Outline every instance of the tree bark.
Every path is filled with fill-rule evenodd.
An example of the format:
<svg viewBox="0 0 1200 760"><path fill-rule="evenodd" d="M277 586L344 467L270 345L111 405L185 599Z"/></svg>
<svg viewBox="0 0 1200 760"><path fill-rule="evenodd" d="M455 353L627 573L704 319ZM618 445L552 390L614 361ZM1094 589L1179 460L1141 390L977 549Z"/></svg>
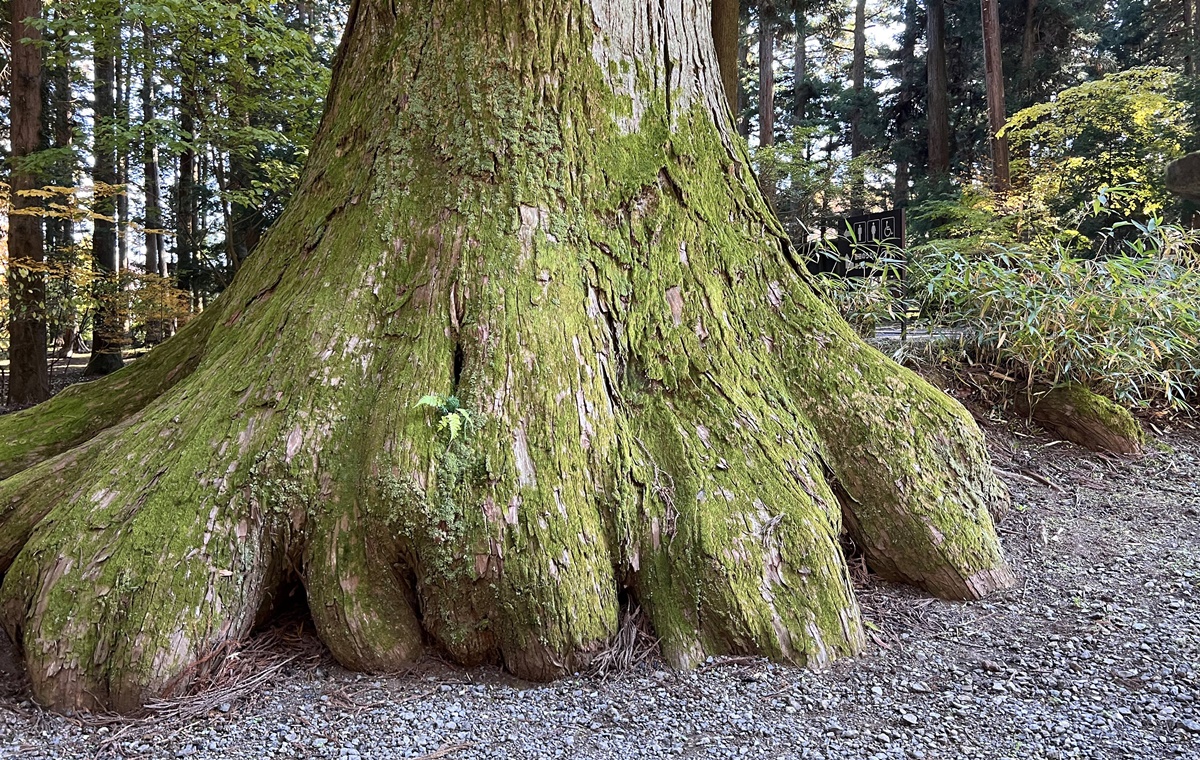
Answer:
<svg viewBox="0 0 1200 760"><path fill-rule="evenodd" d="M907 206L909 198L910 170L913 158L912 124L915 82L915 51L918 34L917 17L917 0L905 0L903 16L904 30L902 34L899 58L900 87L895 110L895 126L896 140L892 149L896 166L893 203L897 207Z"/></svg>
<svg viewBox="0 0 1200 760"><path fill-rule="evenodd" d="M736 114L738 109L739 77L739 46L741 33L739 0L713 0L711 25L717 60L720 71L723 89L732 112Z"/></svg>
<svg viewBox="0 0 1200 760"><path fill-rule="evenodd" d="M151 27L143 21L141 25L144 59L143 63L141 96L142 116L144 128L142 133L145 206L145 222L146 274L166 276L165 248L162 228L163 220L161 202L161 188L158 139L154 124L156 119L155 94L154 39Z"/></svg>
<svg viewBox="0 0 1200 760"><path fill-rule="evenodd" d="M1184 26L1183 35L1185 48L1184 61L1184 73L1186 77L1194 77L1196 73L1195 60L1197 41L1197 0L1183 0L1184 20Z"/></svg>
<svg viewBox="0 0 1200 760"><path fill-rule="evenodd" d="M42 115L42 54L38 45L42 35L34 22L41 18L42 4L39 0L11 0L12 15L10 103L12 157L15 163L10 185L12 212L9 219L8 244L9 265L6 272L9 295L9 365L7 397L10 405L35 404L49 397L45 295L43 232L40 201L23 193L39 188L42 184L36 174L22 167L21 161L39 150Z"/></svg>
<svg viewBox="0 0 1200 760"><path fill-rule="evenodd" d="M807 117L807 108L811 93L807 70L807 50L806 45L808 36L807 15L807 0L793 0L793 7L795 30L794 66L794 87L793 118L794 124L799 125L803 123Z"/></svg>
<svg viewBox="0 0 1200 760"><path fill-rule="evenodd" d="M1020 64L1019 80L1026 99L1026 106L1034 104L1032 96L1034 84L1033 70L1034 66L1034 56L1037 31L1036 19L1041 0L1026 0L1025 16L1022 37L1022 50Z"/></svg>
<svg viewBox="0 0 1200 760"><path fill-rule="evenodd" d="M850 184L850 204L852 213L861 213L865 206L865 172L861 162L855 161L864 155L868 147L862 130L863 108L865 93L866 38L866 0L856 0L851 75L854 102L850 114L851 171Z"/></svg>
<svg viewBox="0 0 1200 760"><path fill-rule="evenodd" d="M930 176L936 180L948 177L950 170L950 138L948 82L945 48L945 27L944 0L927 0L927 107L928 168Z"/></svg>
<svg viewBox="0 0 1200 760"><path fill-rule="evenodd" d="M74 306L77 289L74 280L77 267L77 253L75 246L74 220L66 215L62 217L51 217L43 220L46 233L45 250L47 259L53 263L59 273L60 298L67 306L60 311L56 319L47 319L48 343L51 336L56 336L57 347L53 356L64 358L69 356L77 340L79 321L78 309ZM56 64L50 75L53 81L53 111L47 119L54 146L59 152L60 158L53 168L52 184L62 187L72 187L75 183L76 160L71 149L74 142L73 109L74 105L71 81L71 46L66 34L60 33L53 37Z"/></svg>
<svg viewBox="0 0 1200 760"><path fill-rule="evenodd" d="M93 178L99 187L93 209L95 214L92 245L93 261L98 276L93 286L96 308L93 326L92 352L84 373L90 375L106 375L120 369L124 364L121 351L124 345L124 311L120 305L119 267L117 237L117 199L112 190L119 184L116 139L116 93L118 85L115 61L119 42L114 38L118 5L114 3L101 3L94 18L93 82L94 104Z"/></svg>
<svg viewBox="0 0 1200 760"><path fill-rule="evenodd" d="M116 141L116 171L117 183L122 188L116 198L117 204L117 273L124 272L129 269L129 196L128 192L130 157L130 146L126 139L122 138ZM128 134L130 123L130 114L129 107L132 75L121 45L122 35L122 26L119 22L116 27L114 39L116 43L114 51L116 89L115 117L122 134Z"/></svg>
<svg viewBox="0 0 1200 760"><path fill-rule="evenodd" d="M1009 190L1010 184L1008 138L1000 135L1006 122L1005 96L1001 49L999 10L998 0L981 0L983 27L985 78L989 123L989 143L992 162L993 188L997 193L1004 194Z"/></svg>
<svg viewBox="0 0 1200 760"><path fill-rule="evenodd" d="M1067 384L1056 388L1019 391L1015 397L1018 412L1027 415L1052 434L1095 451L1132 455L1141 453L1146 437L1138 421L1127 409L1081 385Z"/></svg>
<svg viewBox="0 0 1200 760"><path fill-rule="evenodd" d="M195 90L191 83L191 74L185 71L183 75L182 95L180 109L180 127L186 142L178 157L176 203L176 277L179 288L190 293L194 305L196 298L193 276L199 238L197 183L197 154L195 149L196 131L195 113L197 108Z"/></svg>
<svg viewBox="0 0 1200 760"><path fill-rule="evenodd" d="M16 473L0 483L0 620L22 649L38 701L57 707L133 709L266 614L292 571L303 581L318 633L341 664L359 670L392 671L420 656L427 639L459 663L499 662L524 679L551 679L582 666L615 635L622 591L646 609L670 663L687 668L713 653L754 653L817 667L863 646L861 620L837 538L848 529L876 571L949 598L974 599L1013 583L988 513L1006 503L977 428L963 408L868 346L810 291L748 168L749 159L730 122L703 0L648 4L631 0L405 3L359 0L352 7L323 121L298 191L228 290L182 332L120 375L0 422L0 462ZM116 403L129 394L142 406L102 431L61 432L52 421L89 403ZM458 408L470 412L457 437L444 430ZM35 455L13 430L40 430ZM430 393L442 397L437 411L414 405Z"/></svg>
<svg viewBox="0 0 1200 760"><path fill-rule="evenodd" d="M758 137L760 146L771 146L775 144L775 93L774 54L775 27L773 15L773 5L771 0L759 0L758 6L759 108L759 128Z"/></svg>
<svg viewBox="0 0 1200 760"><path fill-rule="evenodd" d="M738 84L738 105L734 112L737 119L739 133L744 139L748 140L750 136L750 118L749 95L743 82L739 75ZM739 33L739 49L738 58L739 62L747 62L749 54L749 42L748 35Z"/></svg>

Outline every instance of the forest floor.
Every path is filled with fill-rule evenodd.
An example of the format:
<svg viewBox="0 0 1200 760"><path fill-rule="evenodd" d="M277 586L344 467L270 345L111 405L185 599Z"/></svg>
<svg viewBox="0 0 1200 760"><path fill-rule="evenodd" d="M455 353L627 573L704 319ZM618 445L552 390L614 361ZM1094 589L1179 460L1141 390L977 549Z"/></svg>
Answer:
<svg viewBox="0 0 1200 760"><path fill-rule="evenodd" d="M333 664L310 631L294 619L263 633L243 651L241 668L205 695L155 705L149 716L137 721L46 713L31 702L10 645L0 632L0 758L39 760L103 757L229 759L252 758L698 758L976 758L983 760L1062 758L1200 758L1200 421L1157 419L1149 452L1141 458L1112 458L1055 441L1023 423L983 418L996 468L1012 490L1014 509L1000 526L1008 554L1022 581L1017 589L975 604L948 603L860 574L858 592L872 641L862 655L817 672L746 658L715 659L694 672L672 673L652 657L611 677L579 676L544 685L519 682L495 669L459 670L432 657L411 672L385 677L350 673Z"/></svg>

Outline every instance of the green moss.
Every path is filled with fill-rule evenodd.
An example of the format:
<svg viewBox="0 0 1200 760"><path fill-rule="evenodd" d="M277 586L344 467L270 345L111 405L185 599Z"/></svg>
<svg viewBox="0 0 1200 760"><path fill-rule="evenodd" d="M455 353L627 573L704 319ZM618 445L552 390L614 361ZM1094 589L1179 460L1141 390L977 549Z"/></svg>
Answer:
<svg viewBox="0 0 1200 760"><path fill-rule="evenodd" d="M1107 398L1091 391L1085 386L1073 383L1055 387L1043 400L1057 407L1073 409L1075 414L1084 419L1092 420L1115 435L1130 441L1143 445L1146 441L1146 436L1140 424L1126 408Z"/></svg>

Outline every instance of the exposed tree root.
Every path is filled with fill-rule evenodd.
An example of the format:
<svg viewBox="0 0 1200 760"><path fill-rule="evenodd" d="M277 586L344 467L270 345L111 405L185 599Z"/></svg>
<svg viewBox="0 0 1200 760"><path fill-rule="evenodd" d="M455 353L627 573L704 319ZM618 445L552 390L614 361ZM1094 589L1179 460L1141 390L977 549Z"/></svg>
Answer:
<svg viewBox="0 0 1200 760"><path fill-rule="evenodd" d="M206 312L188 324L175 336L125 370L88 384L72 386L41 405L0 417L0 479L7 478L35 464L72 448L136 413L195 369L204 353L206 342L215 320L215 312Z"/></svg>

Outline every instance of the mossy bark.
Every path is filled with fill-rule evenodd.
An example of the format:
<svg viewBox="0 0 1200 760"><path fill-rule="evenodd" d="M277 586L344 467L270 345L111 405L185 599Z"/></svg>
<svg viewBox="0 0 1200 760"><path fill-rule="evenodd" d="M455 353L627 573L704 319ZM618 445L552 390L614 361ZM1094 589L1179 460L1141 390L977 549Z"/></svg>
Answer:
<svg viewBox="0 0 1200 760"><path fill-rule="evenodd" d="M1122 454L1140 454L1145 440L1145 434L1138 422L1127 409L1079 384L1069 384L1030 393L1019 393L1016 398L1018 409L1051 433L1069 441L1093 450Z"/></svg>
<svg viewBox="0 0 1200 760"><path fill-rule="evenodd" d="M581 665L614 634L623 588L646 608L670 661L684 667L715 653L756 653L817 665L862 647L861 622L838 539L847 528L879 571L950 598L976 598L1013 583L988 514L1007 498L990 471L979 432L961 407L862 343L811 291L757 188L721 95L706 2L633 3L608 0L406 3L359 0L352 8L327 111L301 186L287 211L199 324L108 381L122 387L89 386L71 400L36 407L5 433L10 478L0 483L0 607L6 627L22 645L38 698L54 706L133 709L221 642L247 634L293 570L303 579L317 629L336 657L349 667L384 671L410 662L430 640L462 664L499 661L519 676L547 680ZM434 412L414 405L425 394L455 395L479 423L451 440ZM129 413L108 412L109 429L57 423L65 409L130 396Z"/></svg>

